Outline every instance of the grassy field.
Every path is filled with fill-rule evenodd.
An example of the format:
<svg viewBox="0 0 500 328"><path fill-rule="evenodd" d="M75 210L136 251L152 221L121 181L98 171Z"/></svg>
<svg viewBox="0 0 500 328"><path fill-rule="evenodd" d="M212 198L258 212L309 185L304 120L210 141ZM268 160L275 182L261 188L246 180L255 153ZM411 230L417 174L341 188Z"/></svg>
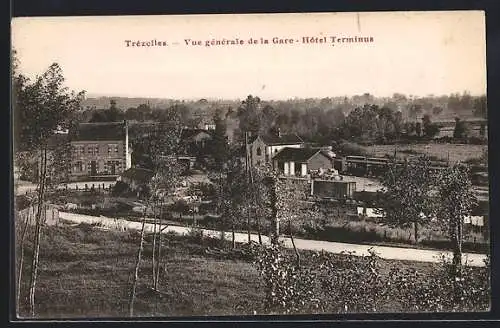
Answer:
<svg viewBox="0 0 500 328"><path fill-rule="evenodd" d="M431 143L429 144L393 145L374 145L365 147L370 156L381 157L388 155L393 156L396 148L397 150L398 157L404 158L409 155L426 154L436 159L447 161L449 155L449 159L451 163L459 161L464 161L473 158L480 158L483 154L484 150L487 149L487 145L457 144L435 144Z"/></svg>
<svg viewBox="0 0 500 328"><path fill-rule="evenodd" d="M82 225L77 227L54 227L46 228L42 239L40 265L40 273L36 297L39 316L44 318L77 317L111 317L128 316L128 301L131 275L134 267L139 237L137 233L124 233L97 230L97 229ZM164 248L163 266L168 269L161 272L160 279L163 292L160 296L152 295L149 291L151 276L151 253L146 245L143 263L141 268L135 310L136 315L141 316L226 315L237 314L252 314L253 310L258 308L262 294L257 273L252 264L239 260L220 260L204 256L204 246L179 237L170 237ZM28 278L24 280L20 311L21 316L26 315L27 293ZM25 268L29 267L27 249ZM26 269L25 278L30 273Z"/></svg>
<svg viewBox="0 0 500 328"><path fill-rule="evenodd" d="M131 277L134 265L139 237L137 232L104 231L88 225L45 227L42 236L39 278L37 286L36 301L36 310L39 318L124 317L128 315L128 301ZM184 237L169 235L166 239L162 260L163 266L160 277L161 294L153 294L149 288L151 284L151 261L150 240L146 243L144 257L141 268L135 310L136 316L191 316L265 314L267 310L262 308L264 295L263 284L254 265L250 261L234 254L228 256L210 255L204 251L209 247L220 246L220 241L212 240L201 240L188 236ZM391 267L414 268L426 276L432 274L438 264L414 262L381 260L381 275L387 275ZM26 249L24 272L20 306L20 317L27 316L27 297L30 250ZM379 311L397 312L404 310L404 302L396 298L391 298L384 301ZM307 254L303 254L304 262L307 266Z"/></svg>

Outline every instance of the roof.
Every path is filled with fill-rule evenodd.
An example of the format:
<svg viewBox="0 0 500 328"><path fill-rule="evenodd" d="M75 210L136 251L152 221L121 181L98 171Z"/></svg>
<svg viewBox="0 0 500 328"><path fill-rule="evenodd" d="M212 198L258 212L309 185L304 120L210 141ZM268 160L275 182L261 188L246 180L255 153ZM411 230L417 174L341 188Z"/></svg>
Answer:
<svg viewBox="0 0 500 328"><path fill-rule="evenodd" d="M125 122L110 122L88 123L80 123L77 128L71 133L73 141L100 141L113 140L113 141L125 139Z"/></svg>
<svg viewBox="0 0 500 328"><path fill-rule="evenodd" d="M129 168L121 174L121 177L127 178L136 181L140 183L145 183L149 181L153 176L153 171L147 169L141 168Z"/></svg>
<svg viewBox="0 0 500 328"><path fill-rule="evenodd" d="M61 145L65 144L68 140L68 135L66 134L56 134L58 133L51 135L47 140L48 149L54 149Z"/></svg>
<svg viewBox="0 0 500 328"><path fill-rule="evenodd" d="M319 148L292 148L286 147L276 154L273 158L273 160L284 161L306 162L316 154L320 153L326 157L332 159Z"/></svg>
<svg viewBox="0 0 500 328"><path fill-rule="evenodd" d="M262 140L268 145L277 145L296 144L301 144L305 142L296 134L285 134L279 136L275 135L261 136Z"/></svg>
<svg viewBox="0 0 500 328"><path fill-rule="evenodd" d="M210 131L203 129L188 129L186 128L182 130L181 135L181 140L187 140L191 138L200 133L205 133L209 135L212 135Z"/></svg>

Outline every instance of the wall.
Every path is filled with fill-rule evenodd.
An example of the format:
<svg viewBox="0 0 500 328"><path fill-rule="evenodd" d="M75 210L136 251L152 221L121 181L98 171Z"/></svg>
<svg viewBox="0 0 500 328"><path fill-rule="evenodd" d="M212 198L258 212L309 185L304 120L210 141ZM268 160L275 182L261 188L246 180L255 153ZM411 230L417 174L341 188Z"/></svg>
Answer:
<svg viewBox="0 0 500 328"><path fill-rule="evenodd" d="M333 167L333 161L331 160L326 156L321 153L316 153L313 157L309 159L307 163L308 165L308 170L317 170L321 168L326 169L334 168Z"/></svg>
<svg viewBox="0 0 500 328"><path fill-rule="evenodd" d="M257 165L260 163L265 163L266 161L265 150L266 152L266 145L260 137L258 137L253 143L249 145L250 159L250 164L253 166ZM258 155L258 150L260 147L260 155Z"/></svg>
<svg viewBox="0 0 500 328"><path fill-rule="evenodd" d="M355 182L343 182L335 181L317 180L313 180L312 183L312 190L311 188L312 195L320 197L331 197L336 199L340 199L353 198L356 187Z"/></svg>

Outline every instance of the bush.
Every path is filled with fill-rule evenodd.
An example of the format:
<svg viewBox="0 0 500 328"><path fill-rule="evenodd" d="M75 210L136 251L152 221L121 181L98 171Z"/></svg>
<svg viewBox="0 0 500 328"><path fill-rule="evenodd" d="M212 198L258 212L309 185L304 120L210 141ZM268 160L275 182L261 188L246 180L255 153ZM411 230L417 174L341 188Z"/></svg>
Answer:
<svg viewBox="0 0 500 328"><path fill-rule="evenodd" d="M293 255L277 245L267 247L254 245L254 256L265 288L264 308L272 313L310 313L315 311L344 313L381 311L382 304L398 302L403 312L484 311L490 309L490 265L488 260L485 267L477 268L466 264L456 269L445 257L431 275L420 272L414 268L397 264L387 268L387 273L382 273L382 261L371 248L367 256L355 256L351 254L336 255L323 252L314 252L306 257L307 265L298 266Z"/></svg>
<svg viewBox="0 0 500 328"><path fill-rule="evenodd" d="M413 269L409 269L403 270L399 268L393 267L386 282L387 286L391 286L392 297L396 297L403 300L410 311L437 311L441 312L462 311L485 311L489 309L490 305L490 265L488 260L485 267L479 268L473 268L466 264L457 270L451 263L449 259L442 257L441 264L438 270L436 270L434 275L425 277L425 281L420 273Z"/></svg>
<svg viewBox="0 0 500 328"><path fill-rule="evenodd" d="M203 230L199 228L191 228L190 230L189 228L187 235L189 239L193 241L198 243L202 241L203 239Z"/></svg>
<svg viewBox="0 0 500 328"><path fill-rule="evenodd" d="M357 257L349 253L339 258L327 253L322 253L320 266L322 273L321 286L327 295L330 305L335 312L374 312L378 310L384 291L383 285L384 283L379 272L379 264L378 257L372 249L369 249L369 256Z"/></svg>
<svg viewBox="0 0 500 328"><path fill-rule="evenodd" d="M185 200L181 199L179 200L178 200L173 204L171 205L170 210L182 214L187 214L190 208L188 204Z"/></svg>
<svg viewBox="0 0 500 328"><path fill-rule="evenodd" d="M316 272L309 267L298 266L295 259L283 252L280 245L261 246L255 245L256 257L255 263L257 264L259 271L265 285L265 292L264 309L273 313L309 313L319 308L319 301L315 296Z"/></svg>
<svg viewBox="0 0 500 328"><path fill-rule="evenodd" d="M125 183L121 181L117 181L113 187L112 192L113 195L123 195L131 193L131 191L128 184Z"/></svg>

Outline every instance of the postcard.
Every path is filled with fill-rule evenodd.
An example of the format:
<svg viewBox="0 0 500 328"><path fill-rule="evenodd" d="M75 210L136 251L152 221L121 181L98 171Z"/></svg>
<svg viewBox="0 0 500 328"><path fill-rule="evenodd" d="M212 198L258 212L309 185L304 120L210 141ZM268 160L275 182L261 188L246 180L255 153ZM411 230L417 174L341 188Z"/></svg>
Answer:
<svg viewBox="0 0 500 328"><path fill-rule="evenodd" d="M316 314L487 312L491 308L489 203L485 12L463 11L118 16L26 17L12 19L12 105L14 185L15 274L12 278L17 320L49 319L206 317Z"/></svg>

